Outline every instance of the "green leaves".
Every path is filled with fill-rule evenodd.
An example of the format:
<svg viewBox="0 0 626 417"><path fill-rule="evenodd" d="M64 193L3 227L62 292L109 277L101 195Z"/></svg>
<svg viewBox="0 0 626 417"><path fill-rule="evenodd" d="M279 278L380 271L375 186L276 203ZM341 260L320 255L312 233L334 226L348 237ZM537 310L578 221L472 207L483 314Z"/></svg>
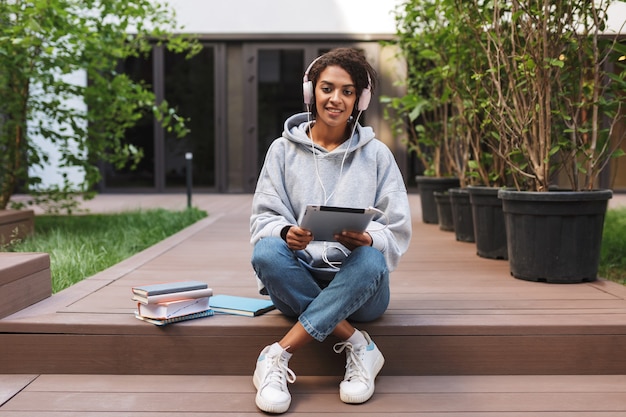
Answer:
<svg viewBox="0 0 626 417"><path fill-rule="evenodd" d="M626 105L624 68L615 55L626 52L626 47L603 33L610 1L531 0L507 1L461 0L470 16L482 16L471 26L489 65L474 61L476 78L486 93L478 97L488 116L489 123L497 130L489 135L496 140L492 148L508 167L518 187L546 191L557 174L569 181L571 189L590 189L597 185L598 175L613 155L620 155L619 147L624 135L616 126L624 123L624 115L618 111ZM616 72L607 72L606 62L618 62Z"/></svg>
<svg viewBox="0 0 626 417"><path fill-rule="evenodd" d="M564 61L561 60L557 58L549 58L547 59L550 65L553 66L560 68L564 68L565 64Z"/></svg>
<svg viewBox="0 0 626 417"><path fill-rule="evenodd" d="M5 115L7 122L0 124L0 149L5 150L0 166L0 209L5 207L18 182L24 183L35 192L42 179L27 175L27 166L47 160L47 155L42 147L31 146L34 139L52 142L60 152L61 168L81 168L86 174L84 184L65 184L68 188L89 189L101 179L94 164L99 161L108 161L118 165L136 163L143 153L123 143L124 133L146 114L156 110L158 119L166 129L180 137L186 134L185 119L165 103L157 103L151 87L116 72L119 61L131 57L143 56L157 44L165 45L168 49L191 56L199 51L200 44L191 37L172 34L178 30L172 9L164 2L156 0L34 0L27 2L0 0L0 114ZM26 129L27 120L34 121ZM86 105L68 105L73 102Z"/></svg>
<svg viewBox="0 0 626 417"><path fill-rule="evenodd" d="M406 95L400 99L386 102L397 114L396 126L403 125L408 137L409 149L416 154L425 169L425 173L436 176L458 176L462 186L472 183L492 185L494 180L505 181L505 174L499 161L492 157L487 157L493 146L497 146L489 113L490 107L484 105L484 96L489 92L482 86L491 81L490 71L497 71L497 67L486 61L484 48L481 44L489 34L485 30L493 3L487 1L484 9L468 8L465 0L407 0L396 9L397 44L407 64Z"/></svg>

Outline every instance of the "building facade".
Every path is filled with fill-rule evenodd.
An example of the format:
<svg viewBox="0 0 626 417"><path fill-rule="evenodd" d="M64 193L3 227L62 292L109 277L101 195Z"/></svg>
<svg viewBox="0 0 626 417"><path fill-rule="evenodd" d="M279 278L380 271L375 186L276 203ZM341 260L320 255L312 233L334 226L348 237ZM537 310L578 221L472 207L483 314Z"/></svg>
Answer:
<svg viewBox="0 0 626 417"><path fill-rule="evenodd" d="M189 60L155 45L148 58L131 58L120 64L120 69L132 77L152 85L158 100L165 99L189 120L190 133L183 139L177 139L160 127L152 117L146 117L127 133L127 141L143 149L145 156L136 169L118 169L104 164L100 166L103 178L97 190L106 193L137 192L163 193L184 191L188 175L187 155L193 155L191 171L194 191L228 193L252 192L268 146L282 131L284 120L290 115L304 110L302 91L302 76L310 62L329 49L342 46L352 46L362 50L379 74L379 89L360 122L373 127L378 137L392 150L410 188L414 187L414 178L421 170L384 117L384 108L378 99L382 96L399 96L403 90L396 84L405 77L405 67L397 57L395 48L382 42L393 39L396 30L394 11L403 0L319 0L314 3L291 0L169 0L185 33L197 35L203 46L201 53ZM603 176L600 186L626 192L626 158L613 160ZM626 4L618 1L609 16L611 30L624 30ZM58 181L55 167L38 173L47 182ZM70 176L81 176L80 172L69 172Z"/></svg>
<svg viewBox="0 0 626 417"><path fill-rule="evenodd" d="M405 148L393 134L383 116L384 110L378 99L382 95L398 95L396 83L404 74L393 46L383 46L382 41L391 39L395 31L394 9L399 0L323 0L312 3L289 0L231 0L227 2L209 0L175 0L170 1L185 32L197 35L203 46L202 52L189 60L156 46L147 59L132 58L123 63L121 69L135 79L141 79L152 85L158 99L164 99L177 108L180 114L189 118L190 134L183 139L176 139L163 130L151 117L147 117L127 133L127 140L144 150L146 156L135 170L123 169L117 170L110 166L102 165L103 179L100 192L173 192L185 188L187 168L186 155L192 153L192 178L195 191L234 193L253 191L268 145L281 134L284 120L292 114L303 111L302 82L303 75L310 62L329 49L342 46L361 48L379 74L379 88L370 106L363 116L362 124L372 125L380 139L392 149L402 170L410 176L409 158Z"/></svg>

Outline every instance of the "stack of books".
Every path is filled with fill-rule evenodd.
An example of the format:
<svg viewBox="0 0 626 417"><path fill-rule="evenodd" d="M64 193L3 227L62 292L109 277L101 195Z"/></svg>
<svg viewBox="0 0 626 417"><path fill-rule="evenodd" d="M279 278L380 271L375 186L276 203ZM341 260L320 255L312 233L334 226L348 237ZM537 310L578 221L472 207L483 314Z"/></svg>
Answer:
<svg viewBox="0 0 626 417"><path fill-rule="evenodd" d="M209 304L209 299L213 292L206 283L197 281L184 281L138 286L132 288L133 300L137 302L136 318L160 326L168 324L203 317L212 316L213 312Z"/></svg>

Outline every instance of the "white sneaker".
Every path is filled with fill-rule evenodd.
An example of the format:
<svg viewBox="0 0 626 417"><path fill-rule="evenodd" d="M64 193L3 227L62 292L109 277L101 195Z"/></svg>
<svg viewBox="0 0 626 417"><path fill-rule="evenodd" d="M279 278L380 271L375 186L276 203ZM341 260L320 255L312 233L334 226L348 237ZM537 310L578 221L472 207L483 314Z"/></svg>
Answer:
<svg viewBox="0 0 626 417"><path fill-rule="evenodd" d="M257 390L255 401L257 406L263 411L270 413L283 413L287 411L290 405L291 397L287 387L287 382L293 383L297 379L292 370L288 368L288 361L292 356L276 342L272 345L265 347L258 358L255 371L253 377L253 382Z"/></svg>
<svg viewBox="0 0 626 417"><path fill-rule="evenodd" d="M375 386L375 378L382 368L384 364L384 357L370 337L366 332L361 331L368 343L366 346L354 346L348 342L341 342L334 345L334 352L339 353L346 350L346 370L344 379L340 384L340 398L345 403L362 403L370 399L374 392Z"/></svg>

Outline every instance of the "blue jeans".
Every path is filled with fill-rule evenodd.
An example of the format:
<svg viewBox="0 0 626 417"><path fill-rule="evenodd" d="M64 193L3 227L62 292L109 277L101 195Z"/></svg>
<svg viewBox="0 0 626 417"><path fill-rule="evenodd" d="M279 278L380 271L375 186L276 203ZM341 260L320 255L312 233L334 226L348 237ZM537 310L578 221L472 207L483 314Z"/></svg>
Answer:
<svg viewBox="0 0 626 417"><path fill-rule="evenodd" d="M307 332L318 341L322 341L330 334L340 322L346 319L353 321L371 321L380 317L388 307L390 294L389 287L389 272L384 258L381 252L371 247L358 247L344 260L341 268L330 281L316 279L312 274L299 260L294 251L290 250L282 239L274 237L266 237L255 244L252 257L252 265L258 277L265 286L276 307L285 315L297 318Z"/></svg>

